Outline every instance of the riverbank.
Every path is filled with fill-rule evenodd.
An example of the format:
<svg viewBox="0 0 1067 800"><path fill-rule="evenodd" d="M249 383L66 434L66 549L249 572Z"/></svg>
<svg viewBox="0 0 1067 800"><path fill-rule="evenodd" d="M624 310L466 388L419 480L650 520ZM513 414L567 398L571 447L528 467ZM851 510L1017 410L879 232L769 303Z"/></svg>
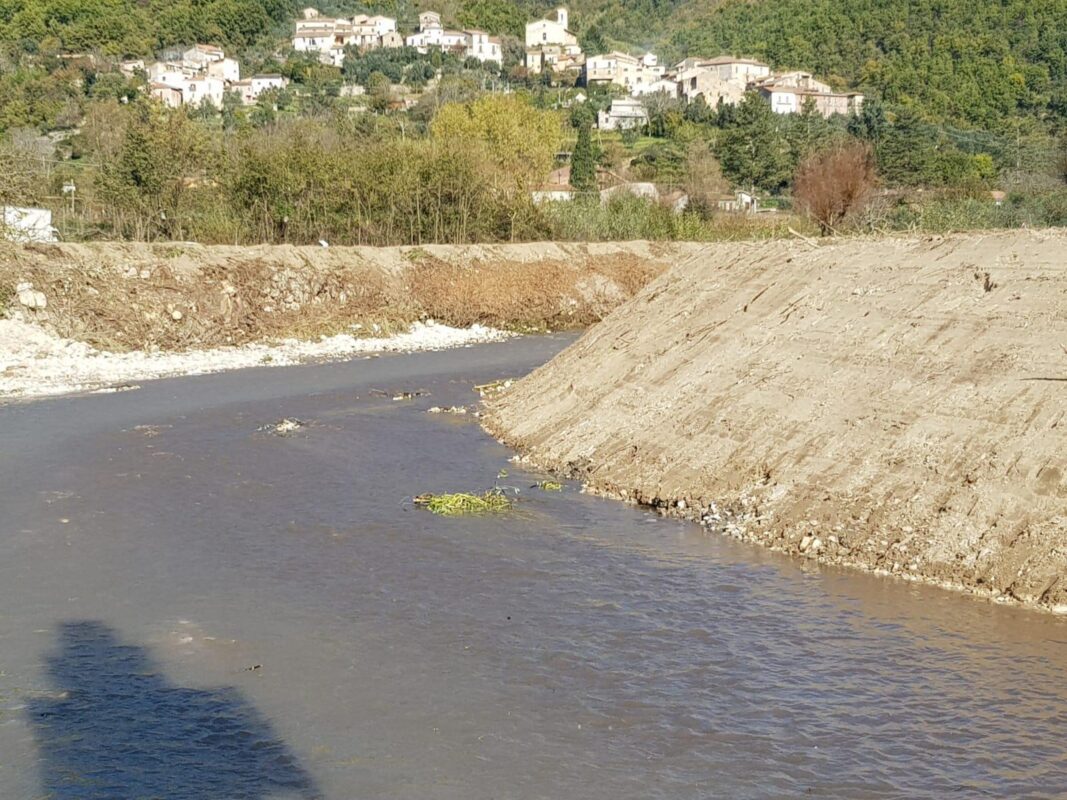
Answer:
<svg viewBox="0 0 1067 800"><path fill-rule="evenodd" d="M435 349L499 340L514 331L578 328L599 320L677 260L699 250L702 245L625 242L602 244L528 244L373 248L369 247L207 246L188 243L115 243L0 246L0 397L26 397L114 386L144 379L261 365L285 365L313 359L337 359L372 352Z"/></svg>
<svg viewBox="0 0 1067 800"><path fill-rule="evenodd" d="M650 285L552 361L490 402L488 428L532 462L582 480L591 490L701 521L710 528L775 550L1061 612L1067 609L1067 233L1043 232L844 241L814 247L801 242L710 246Z"/></svg>

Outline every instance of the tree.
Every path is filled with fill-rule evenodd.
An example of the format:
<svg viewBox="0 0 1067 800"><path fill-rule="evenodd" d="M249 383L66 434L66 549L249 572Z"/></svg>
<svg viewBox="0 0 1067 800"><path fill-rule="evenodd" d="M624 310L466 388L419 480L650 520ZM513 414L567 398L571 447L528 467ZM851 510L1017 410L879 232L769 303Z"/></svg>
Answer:
<svg viewBox="0 0 1067 800"><path fill-rule="evenodd" d="M561 141L561 118L556 112L536 109L515 95L488 95L471 103L446 105L438 113L431 125L432 137L444 146L483 152L487 163L484 173L488 176L490 188L505 202L510 237L514 239L520 227L521 216L532 214L532 202L528 192L532 184L543 179L551 169Z"/></svg>
<svg viewBox="0 0 1067 800"><path fill-rule="evenodd" d="M368 77L366 87L369 107L379 113L386 112L392 100L392 85L388 77L380 72L374 72Z"/></svg>
<svg viewBox="0 0 1067 800"><path fill-rule="evenodd" d="M202 128L180 110L170 111L148 101L139 101L132 109L116 157L103 165L101 172L101 192L118 229L141 240L159 237L181 238L183 234L183 211L188 182L197 178L206 169L208 152L206 138Z"/></svg>
<svg viewBox="0 0 1067 800"><path fill-rule="evenodd" d="M570 184L581 197L589 197L597 192L596 162L597 160L591 136L591 122L586 118L578 128L577 141L571 159Z"/></svg>
<svg viewBox="0 0 1067 800"><path fill-rule="evenodd" d="M440 141L456 141L468 145L482 146L501 173L501 179L513 185L525 187L534 180L540 180L551 170L561 137L560 117L556 112L537 110L515 95L488 95L469 103L444 105L431 124L432 135Z"/></svg>
<svg viewBox="0 0 1067 800"><path fill-rule="evenodd" d="M934 182L937 135L936 129L924 121L918 112L910 108L900 108L893 123L887 127L878 143L876 152L880 169L886 180L893 185L916 186Z"/></svg>
<svg viewBox="0 0 1067 800"><path fill-rule="evenodd" d="M717 197L728 192L729 186L725 180L719 163L706 142L700 140L696 140L690 143L686 155L684 188L689 199L687 209L707 218L717 206Z"/></svg>
<svg viewBox="0 0 1067 800"><path fill-rule="evenodd" d="M786 145L779 128L779 120L768 104L756 92L749 92L739 105L733 123L723 131L719 141L718 154L724 173L733 181L744 186L770 191L778 191L789 181L789 160Z"/></svg>
<svg viewBox="0 0 1067 800"><path fill-rule="evenodd" d="M837 144L808 156L799 166L794 183L793 195L799 207L818 223L824 236L835 232L840 224L863 209L870 199L876 183L873 153L869 144L855 140Z"/></svg>
<svg viewBox="0 0 1067 800"><path fill-rule="evenodd" d="M607 52L608 47L601 29L599 25L594 22L581 36L579 42L584 52L590 55L595 55Z"/></svg>
<svg viewBox="0 0 1067 800"><path fill-rule="evenodd" d="M507 0L466 0L458 15L459 21L466 27L479 29L494 34L509 34L513 36L522 36L525 29L526 18L521 8L516 4Z"/></svg>

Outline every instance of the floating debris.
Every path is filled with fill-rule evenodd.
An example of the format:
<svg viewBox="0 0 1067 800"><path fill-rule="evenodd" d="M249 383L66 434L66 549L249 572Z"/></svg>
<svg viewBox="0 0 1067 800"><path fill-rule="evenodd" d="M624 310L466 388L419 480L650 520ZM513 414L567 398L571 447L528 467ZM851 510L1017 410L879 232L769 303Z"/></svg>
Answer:
<svg viewBox="0 0 1067 800"><path fill-rule="evenodd" d="M466 415L468 412L468 408L464 406L454 406L446 407L434 406L427 410L427 413L436 414L445 414Z"/></svg>
<svg viewBox="0 0 1067 800"><path fill-rule="evenodd" d="M503 478L508 477L509 472L505 469L501 469L498 473L497 478Z"/></svg>
<svg viewBox="0 0 1067 800"><path fill-rule="evenodd" d="M287 436L305 427L306 423L296 418L284 418L276 422L262 426L256 430L263 432L268 432L278 436Z"/></svg>
<svg viewBox="0 0 1067 800"><path fill-rule="evenodd" d="M447 516L471 514L498 513L508 511L513 507L513 502L501 489L492 489L480 495L465 493L439 494L423 494L414 498L415 504L426 508L433 513Z"/></svg>
<svg viewBox="0 0 1067 800"><path fill-rule="evenodd" d="M481 396L485 396L498 394L511 387L514 383L514 379L502 379L484 384L476 385L472 388Z"/></svg>
<svg viewBox="0 0 1067 800"><path fill-rule="evenodd" d="M562 491L562 484L559 482L551 480L543 480L538 482L535 486L544 491L553 491L557 492Z"/></svg>
<svg viewBox="0 0 1067 800"><path fill-rule="evenodd" d="M392 396L392 400L395 401L409 400L420 397L430 396L430 392L423 390L417 390L413 392L400 392Z"/></svg>

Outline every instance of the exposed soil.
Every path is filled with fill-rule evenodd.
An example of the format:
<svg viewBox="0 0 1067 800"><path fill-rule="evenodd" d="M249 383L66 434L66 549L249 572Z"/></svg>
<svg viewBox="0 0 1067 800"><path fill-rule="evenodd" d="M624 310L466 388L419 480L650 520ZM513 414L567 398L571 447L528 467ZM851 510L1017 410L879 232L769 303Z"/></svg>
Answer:
<svg viewBox="0 0 1067 800"><path fill-rule="evenodd" d="M350 331L358 323L369 335L430 318L453 327L480 324L513 329L581 327L601 318L677 259L700 245L634 242L599 244L529 244L374 248L370 247L208 246L186 243L149 244L127 243L37 245L0 245L0 317L5 307L46 325L59 336L108 350L181 350L244 344L283 337L307 338ZM34 309L35 295L46 305Z"/></svg>
<svg viewBox="0 0 1067 800"><path fill-rule="evenodd" d="M583 479L591 489L701 520L711 528L790 553L949 586L1007 601L1067 612L1067 233L1046 231L846 241L813 247L803 242L713 245L678 264L548 364L489 400L488 427L535 463Z"/></svg>
<svg viewBox="0 0 1067 800"><path fill-rule="evenodd" d="M609 244L538 244L409 248L229 247L176 243L152 245L120 243L0 246L0 398L36 396L126 385L138 380L267 364L284 365L308 360L349 358L362 353L446 348L505 338L504 332L582 327L601 318L666 269L672 261L698 249L700 245L634 242Z"/></svg>

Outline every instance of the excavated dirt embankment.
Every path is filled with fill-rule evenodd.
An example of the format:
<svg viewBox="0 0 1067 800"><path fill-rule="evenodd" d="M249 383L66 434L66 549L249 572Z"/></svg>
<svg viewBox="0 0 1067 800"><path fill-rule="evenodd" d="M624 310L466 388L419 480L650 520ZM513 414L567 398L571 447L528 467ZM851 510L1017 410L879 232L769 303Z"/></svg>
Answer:
<svg viewBox="0 0 1067 800"><path fill-rule="evenodd" d="M388 330L428 317L453 327L480 324L508 328L575 327L598 320L698 244L620 243L379 247L209 246L187 243L114 243L0 246L0 314L16 315L44 325L60 336L107 350L182 350L243 344L285 337L311 337L351 330L356 322Z"/></svg>
<svg viewBox="0 0 1067 800"><path fill-rule="evenodd" d="M570 473L595 490L703 520L709 527L790 553L958 588L996 598L1067 612L1067 233L1038 232L907 239L853 240L812 248L802 243L711 246L679 264L585 334L577 343L491 403L488 427L539 465Z"/></svg>
<svg viewBox="0 0 1067 800"><path fill-rule="evenodd" d="M174 243L158 244L0 245L0 400L135 386L141 380L255 366L350 358L369 353L439 349L497 340L515 331L569 328L587 325L601 318L699 245L630 243L439 246L394 248L232 247Z"/></svg>

